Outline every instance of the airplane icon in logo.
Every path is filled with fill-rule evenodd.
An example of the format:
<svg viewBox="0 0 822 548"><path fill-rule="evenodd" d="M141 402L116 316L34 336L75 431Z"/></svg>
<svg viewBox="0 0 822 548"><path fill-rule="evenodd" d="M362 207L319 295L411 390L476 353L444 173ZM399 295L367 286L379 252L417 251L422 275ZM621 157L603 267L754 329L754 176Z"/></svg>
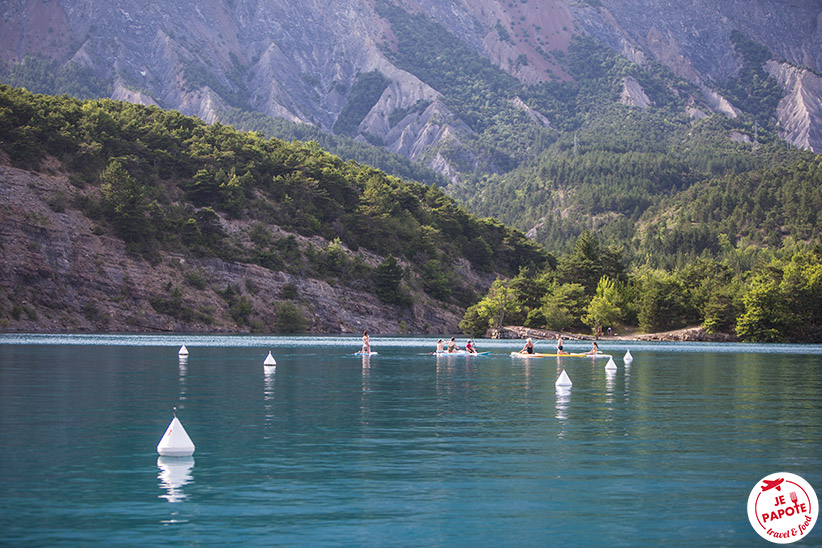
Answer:
<svg viewBox="0 0 822 548"><path fill-rule="evenodd" d="M772 489L772 488L776 488L777 491L781 491L780 485L784 482L784 478L780 478L775 480L763 480L765 484L762 488L762 492Z"/></svg>

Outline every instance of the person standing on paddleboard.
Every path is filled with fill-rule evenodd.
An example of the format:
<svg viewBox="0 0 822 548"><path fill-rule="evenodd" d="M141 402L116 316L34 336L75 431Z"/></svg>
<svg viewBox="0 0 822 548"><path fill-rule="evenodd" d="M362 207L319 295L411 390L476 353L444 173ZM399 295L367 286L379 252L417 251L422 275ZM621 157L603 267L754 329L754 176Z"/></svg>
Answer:
<svg viewBox="0 0 822 548"><path fill-rule="evenodd" d="M363 344L362 349L362 353L370 353L370 339L367 330L364 330L362 340Z"/></svg>

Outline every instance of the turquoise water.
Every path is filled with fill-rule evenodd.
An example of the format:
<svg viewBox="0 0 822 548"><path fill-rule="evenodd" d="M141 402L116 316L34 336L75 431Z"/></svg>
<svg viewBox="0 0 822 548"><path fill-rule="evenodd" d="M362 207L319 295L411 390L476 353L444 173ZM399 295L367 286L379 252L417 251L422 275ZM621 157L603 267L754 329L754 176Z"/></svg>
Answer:
<svg viewBox="0 0 822 548"><path fill-rule="evenodd" d="M61 336L0 335L0 544L14 546L543 546L767 546L747 522L746 503L751 489L764 476L779 471L798 473L822 493L822 346L601 343L616 358L616 374L606 374L605 361L580 358L511 359L508 353L521 347L521 341L478 341L490 357L439 357L420 355L435 348L433 338L373 338L378 357L358 358L359 338L288 338L237 336ZM171 418L173 405L197 448L192 459L158 459L156 446ZM553 383L564 368L574 383L569 393L558 393ZM799 546L822 546L819 526ZM261 364L270 349L279 365L268 373ZM184 342L192 354L181 363L176 349ZM635 361L627 367L621 358L630 347ZM570 341L571 352L590 348Z"/></svg>

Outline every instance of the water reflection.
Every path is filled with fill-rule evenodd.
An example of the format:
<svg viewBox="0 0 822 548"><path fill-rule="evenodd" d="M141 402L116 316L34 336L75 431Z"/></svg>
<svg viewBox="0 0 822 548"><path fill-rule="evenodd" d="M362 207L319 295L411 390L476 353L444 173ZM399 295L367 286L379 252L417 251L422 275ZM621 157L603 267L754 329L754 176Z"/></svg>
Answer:
<svg viewBox="0 0 822 548"><path fill-rule="evenodd" d="M180 502L187 497L182 491L182 487L191 482L193 478L191 472L194 465L194 457L168 457L160 456L157 461L157 465L159 469L158 479L160 480L160 488L166 490L166 493L159 495L159 498L164 498L169 502L173 503Z"/></svg>
<svg viewBox="0 0 822 548"><path fill-rule="evenodd" d="M362 355L361 375L362 379L361 384L362 393L364 394L370 391L370 356L366 355Z"/></svg>
<svg viewBox="0 0 822 548"><path fill-rule="evenodd" d="M370 425L370 393L371 389L370 384L370 355L362 355L361 370L361 383L360 406L360 419L361 423L364 427Z"/></svg>
<svg viewBox="0 0 822 548"><path fill-rule="evenodd" d="M179 397L180 403L186 399L186 380L187 370L188 356L184 355L179 357L178 371L179 373Z"/></svg>
<svg viewBox="0 0 822 548"><path fill-rule="evenodd" d="M610 404L613 403L613 398L617 369L605 369L606 377L606 402Z"/></svg>
<svg viewBox="0 0 822 548"><path fill-rule="evenodd" d="M571 387L565 386L556 386L556 418L563 421L568 418L568 410L570 402L571 391Z"/></svg>
<svg viewBox="0 0 822 548"><path fill-rule="evenodd" d="M263 366L264 374L264 400L265 418L266 422L272 420L274 413L273 408L275 393L275 379L276 367L270 366Z"/></svg>

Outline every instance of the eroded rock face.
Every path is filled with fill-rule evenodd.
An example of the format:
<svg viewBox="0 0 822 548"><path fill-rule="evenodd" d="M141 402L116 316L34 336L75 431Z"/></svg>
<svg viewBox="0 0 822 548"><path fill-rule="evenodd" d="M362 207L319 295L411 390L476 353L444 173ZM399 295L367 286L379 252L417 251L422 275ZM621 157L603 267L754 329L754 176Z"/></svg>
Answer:
<svg viewBox="0 0 822 548"><path fill-rule="evenodd" d="M797 68L786 63L778 63L770 60L766 65L767 72L778 81L786 94L777 106L777 115L780 127L780 137L800 148L811 150L818 153L822 151L822 78L806 69Z"/></svg>
<svg viewBox="0 0 822 548"><path fill-rule="evenodd" d="M623 79L623 90L621 96L621 102L626 105L630 106L634 106L645 109L651 106L652 102L645 93L638 81L633 77L630 76Z"/></svg>
<svg viewBox="0 0 822 548"><path fill-rule="evenodd" d="M372 292L254 265L207 257L192 257L161 251L156 262L128 252L121 239L98 234L93 222L71 206L73 198L85 191L72 186L65 175L46 175L13 168L0 162L0 294L0 329L36 332L81 331L182 331L227 332L248 331L253 327L265 331L276 331L276 303L287 300L294 303L306 320L310 333L357 333L367 328L373 333L401 333L407 330L419 333L456 333L462 312L458 307L437 302L418 294L411 310L383 304ZM236 322L222 293L231 285L251 306L248 323ZM221 220L227 233L241 233L249 228L241 221ZM363 253L364 260L377 265L381 258ZM188 281L193 273L203 282L193 285ZM297 295L283 296L285 287ZM328 244L312 238L314 245ZM303 244L308 239L295 235ZM60 172L56 164L49 169Z"/></svg>

